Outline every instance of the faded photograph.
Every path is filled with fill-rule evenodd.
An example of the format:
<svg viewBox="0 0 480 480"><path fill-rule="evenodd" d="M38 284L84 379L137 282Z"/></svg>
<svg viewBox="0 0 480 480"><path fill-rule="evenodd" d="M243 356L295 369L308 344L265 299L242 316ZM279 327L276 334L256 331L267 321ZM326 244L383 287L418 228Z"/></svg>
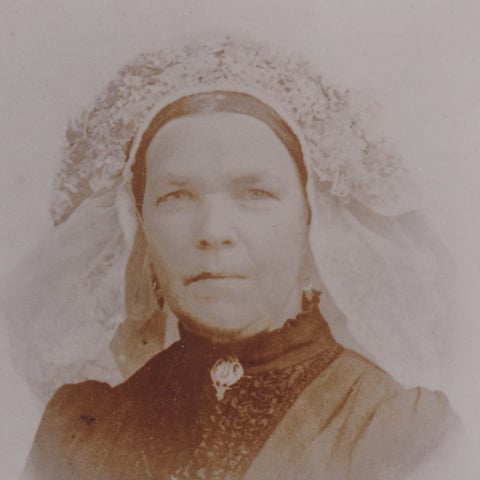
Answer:
<svg viewBox="0 0 480 480"><path fill-rule="evenodd" d="M50 213L53 225L13 273L1 296L15 369L39 401L43 411L20 477L24 480L232 480L275 479L370 480L421 479L474 478L465 425L444 390L455 359L455 338L450 329L456 292L453 259L424 210L413 171L371 117L376 106L372 98L327 77L309 56L248 35L208 33L196 37L178 38L127 59L101 92L68 123L61 161L54 175Z"/></svg>

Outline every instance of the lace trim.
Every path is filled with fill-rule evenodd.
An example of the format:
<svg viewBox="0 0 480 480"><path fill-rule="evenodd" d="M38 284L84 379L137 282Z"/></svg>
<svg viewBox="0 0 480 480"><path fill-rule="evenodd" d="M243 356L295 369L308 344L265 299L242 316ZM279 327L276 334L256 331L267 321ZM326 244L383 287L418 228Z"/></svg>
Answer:
<svg viewBox="0 0 480 480"><path fill-rule="evenodd" d="M286 57L273 50L253 44L239 44L228 38L142 55L123 68L90 108L69 126L63 164L54 184L54 194L51 209L54 220L57 224L65 220L80 203L89 196L118 186L125 166L128 146L146 121L168 100L187 92L228 88L262 97L287 118L304 140L304 154L310 161L316 185L338 197L355 197L370 202L394 198L399 195L398 182L405 172L398 159L386 151L381 142L370 138L361 122L361 114L352 106L352 99L348 90L331 87L304 61Z"/></svg>

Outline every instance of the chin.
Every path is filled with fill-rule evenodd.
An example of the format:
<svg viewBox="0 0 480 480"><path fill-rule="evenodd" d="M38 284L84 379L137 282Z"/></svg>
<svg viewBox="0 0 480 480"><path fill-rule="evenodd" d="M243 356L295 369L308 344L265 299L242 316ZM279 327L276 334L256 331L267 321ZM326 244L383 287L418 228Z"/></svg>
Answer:
<svg viewBox="0 0 480 480"><path fill-rule="evenodd" d="M192 302L192 305L183 305L179 308L172 310L179 320L193 333L216 342L226 342L238 340L253 335L258 332L252 332L252 318L256 318L254 313L249 314L245 308L245 304L232 305L230 302L209 300L208 302Z"/></svg>
<svg viewBox="0 0 480 480"><path fill-rule="evenodd" d="M195 321L184 321L182 320L186 328L200 337L205 338L214 343L228 343L238 341L248 337L241 329L217 328L210 325L201 324Z"/></svg>

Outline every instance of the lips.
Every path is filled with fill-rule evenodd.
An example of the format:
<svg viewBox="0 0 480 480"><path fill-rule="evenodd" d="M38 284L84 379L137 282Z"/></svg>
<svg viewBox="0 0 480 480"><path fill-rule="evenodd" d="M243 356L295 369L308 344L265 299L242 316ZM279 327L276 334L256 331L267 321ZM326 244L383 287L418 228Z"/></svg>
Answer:
<svg viewBox="0 0 480 480"><path fill-rule="evenodd" d="M246 276L238 274L234 274L219 272L202 272L193 276L187 277L184 281L184 285L189 285L196 282L204 280L209 280L232 279L245 279Z"/></svg>

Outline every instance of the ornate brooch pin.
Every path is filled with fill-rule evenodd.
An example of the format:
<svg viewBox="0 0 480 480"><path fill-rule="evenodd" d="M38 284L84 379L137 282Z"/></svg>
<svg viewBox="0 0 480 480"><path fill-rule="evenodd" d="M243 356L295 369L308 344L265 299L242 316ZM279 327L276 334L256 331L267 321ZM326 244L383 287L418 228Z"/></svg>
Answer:
<svg viewBox="0 0 480 480"><path fill-rule="evenodd" d="M226 392L229 388L243 377L244 373L243 367L237 358L218 359L210 370L210 376L216 391L216 398L220 401L223 399Z"/></svg>

